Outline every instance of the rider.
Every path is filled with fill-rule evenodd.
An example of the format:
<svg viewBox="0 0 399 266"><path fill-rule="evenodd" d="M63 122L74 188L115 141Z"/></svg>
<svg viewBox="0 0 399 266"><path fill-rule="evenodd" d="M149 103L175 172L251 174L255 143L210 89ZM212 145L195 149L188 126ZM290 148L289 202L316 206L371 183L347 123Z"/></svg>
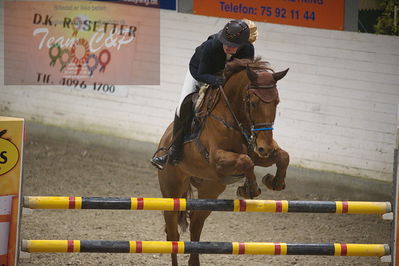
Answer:
<svg viewBox="0 0 399 266"><path fill-rule="evenodd" d="M187 96L197 91L202 82L208 84L212 87L216 88L224 84L225 81L223 77L218 75L224 68L226 63L234 58L247 59L254 59L254 47L252 43L257 39L257 32L255 24L249 20L232 20L226 24L221 31L208 37L208 39L195 49L195 52L190 61L188 70L185 79L178 107L177 107L174 119L172 144L167 155L160 156L152 158L151 162L161 170L167 161L172 164L176 164L181 160L184 137L184 130L191 119L193 114L192 100Z"/></svg>

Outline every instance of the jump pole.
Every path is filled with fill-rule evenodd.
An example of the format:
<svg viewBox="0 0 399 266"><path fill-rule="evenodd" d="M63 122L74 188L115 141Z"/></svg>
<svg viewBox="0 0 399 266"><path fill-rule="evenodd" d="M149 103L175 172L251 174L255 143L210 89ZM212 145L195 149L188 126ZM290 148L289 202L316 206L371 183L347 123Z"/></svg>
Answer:
<svg viewBox="0 0 399 266"><path fill-rule="evenodd" d="M379 257L390 254L389 245L379 244L344 244L340 243L326 244L301 244L279 243L255 242L200 242L166 241L115 241L93 240L22 240L22 251L33 253L81 253L85 252L106 253L141 253L186 254L221 254L244 255L312 255L335 256L377 256Z"/></svg>
<svg viewBox="0 0 399 266"><path fill-rule="evenodd" d="M34 209L100 209L105 210L109 209L118 210L153 210L176 211L204 210L215 211L250 212L277 212L316 213L362 214L384 214L392 212L391 203L387 202L340 201L299 201L277 200L241 200L199 199L169 198L137 198L95 197L55 197L25 196L23 201L24 207Z"/></svg>

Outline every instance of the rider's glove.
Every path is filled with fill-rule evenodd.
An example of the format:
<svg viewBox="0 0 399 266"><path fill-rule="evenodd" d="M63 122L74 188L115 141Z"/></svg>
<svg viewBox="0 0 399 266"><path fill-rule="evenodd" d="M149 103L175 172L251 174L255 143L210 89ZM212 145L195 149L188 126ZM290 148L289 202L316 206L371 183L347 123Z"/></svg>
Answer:
<svg viewBox="0 0 399 266"><path fill-rule="evenodd" d="M217 77L214 84L212 85L217 88L218 87L224 85L225 79L222 77Z"/></svg>

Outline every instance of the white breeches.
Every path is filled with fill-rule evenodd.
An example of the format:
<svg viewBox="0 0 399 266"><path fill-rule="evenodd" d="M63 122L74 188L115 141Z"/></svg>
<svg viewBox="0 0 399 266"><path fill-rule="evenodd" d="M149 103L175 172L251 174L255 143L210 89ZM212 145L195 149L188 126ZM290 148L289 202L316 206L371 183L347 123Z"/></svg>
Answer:
<svg viewBox="0 0 399 266"><path fill-rule="evenodd" d="M189 70L188 70L186 74L186 75L182 89L180 98L179 103L176 110L176 115L180 117L180 109L181 105L186 97L188 95L196 91L196 87L199 83L198 81L193 78Z"/></svg>

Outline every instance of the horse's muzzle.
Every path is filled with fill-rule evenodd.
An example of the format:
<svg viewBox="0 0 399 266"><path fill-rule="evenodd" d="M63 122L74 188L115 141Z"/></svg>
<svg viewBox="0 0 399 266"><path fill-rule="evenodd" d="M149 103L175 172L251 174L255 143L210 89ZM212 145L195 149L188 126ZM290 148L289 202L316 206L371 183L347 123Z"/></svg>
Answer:
<svg viewBox="0 0 399 266"><path fill-rule="evenodd" d="M266 158L270 157L271 155L274 151L274 149L273 148L267 149L263 147L255 147L255 151L258 155L259 157Z"/></svg>

